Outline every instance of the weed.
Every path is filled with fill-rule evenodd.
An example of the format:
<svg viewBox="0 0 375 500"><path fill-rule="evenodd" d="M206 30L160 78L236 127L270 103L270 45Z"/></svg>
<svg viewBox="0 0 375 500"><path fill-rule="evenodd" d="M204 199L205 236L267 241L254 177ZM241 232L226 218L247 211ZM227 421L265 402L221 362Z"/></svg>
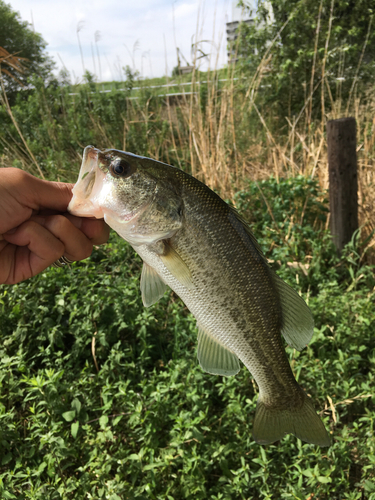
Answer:
<svg viewBox="0 0 375 500"><path fill-rule="evenodd" d="M278 182L274 179L251 184L235 197L238 207L248 215L254 232L279 274L301 293L311 307L315 320L315 332L312 342L300 353L286 347L291 364L298 381L312 397L332 435L332 446L326 450L304 443L289 435L277 443L262 448L251 439L251 432L258 392L250 374L244 367L235 378L218 377L202 372L196 358L196 326L194 320L175 294L166 294L159 303L147 309L143 308L139 291L140 259L124 241L113 234L107 247L96 249L89 260L61 269L50 269L27 282L0 288L0 415L1 423L0 490L3 498L125 498L206 499L313 498L374 498L374 381L375 343L373 333L375 325L373 268L364 263L357 238L352 241L341 260L337 256L325 231L326 204L316 182L300 177Z"/></svg>

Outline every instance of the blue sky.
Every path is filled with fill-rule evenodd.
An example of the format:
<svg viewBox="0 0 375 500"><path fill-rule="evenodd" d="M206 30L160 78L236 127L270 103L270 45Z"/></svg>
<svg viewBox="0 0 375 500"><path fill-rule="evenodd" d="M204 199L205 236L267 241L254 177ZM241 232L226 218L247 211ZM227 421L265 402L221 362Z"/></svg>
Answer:
<svg viewBox="0 0 375 500"><path fill-rule="evenodd" d="M119 80L124 77L121 68L126 65L134 67L144 76L152 77L165 75L167 69L170 76L173 67L177 65L176 46L180 48L188 63L192 63L191 48L192 41L201 40L210 40L203 43L202 48L212 54L211 67L216 65L221 66L226 63L226 43L225 23L232 20L232 0L53 0L6 0L12 8L20 13L22 19L33 23L36 31L40 33L48 44L47 50L56 62L58 72L64 65L70 71L73 81L79 80L83 75L82 63L77 38L77 26L82 26L79 32L84 58L84 67L100 77L95 41L95 33L100 33L97 45L99 50L102 80ZM208 60L204 60L202 69L207 68Z"/></svg>

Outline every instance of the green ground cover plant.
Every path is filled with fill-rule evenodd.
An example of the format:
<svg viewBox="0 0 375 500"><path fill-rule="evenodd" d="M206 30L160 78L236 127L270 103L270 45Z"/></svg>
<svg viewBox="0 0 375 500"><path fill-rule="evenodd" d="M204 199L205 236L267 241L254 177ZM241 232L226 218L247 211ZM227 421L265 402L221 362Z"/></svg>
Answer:
<svg viewBox="0 0 375 500"><path fill-rule="evenodd" d="M0 289L0 497L7 499L184 499L190 498L220 500L235 499L375 499L374 377L375 361L374 268L366 262L366 242L360 242L358 233L338 258L326 229L327 203L316 182L302 177L254 182L236 195L236 205L249 220L265 254L280 275L306 298L315 318L315 334L309 346L299 353L286 347L297 380L311 396L333 438L330 449L304 444L291 435L272 445L261 447L250 438L258 390L244 366L236 377L219 377L203 373L196 358L196 322L174 293L166 294L159 303L147 309L143 308L139 288L141 261L127 244L113 233L109 244L96 249L90 259L62 269L50 269L28 281Z"/></svg>
<svg viewBox="0 0 375 500"><path fill-rule="evenodd" d="M290 2L293 15L283 20L285 2L271 1L275 11L275 24L263 24L261 8L255 26L244 28L235 51L242 57L240 64L201 73L194 64L192 74L140 81L135 70L126 67L124 81L106 83L87 73L82 84L72 84L68 72L57 78L32 75L26 91L6 95L4 86L0 94L0 167L15 166L50 180L76 181L83 148L90 143L101 149L113 147L171 163L190 172L234 204L248 220L274 270L306 299L315 317L315 332L311 343L300 353L286 347L295 377L312 398L332 437L332 447L323 450L288 436L279 442L262 448L251 439L258 389L245 367L233 378L223 378L203 373L196 359L196 322L175 294L167 294L149 310L142 306L139 288L141 261L130 247L113 233L109 244L96 249L90 259L63 269L51 269L20 285L0 287L0 499L213 499L326 499L375 500L374 378L375 350L374 210L375 94L368 80L373 73L373 15L368 2ZM328 229L326 121L350 115L356 117L360 229L340 257L334 251ZM168 92L193 92L193 97L165 98L163 89L150 87L173 83ZM353 17L359 26L349 32Z"/></svg>

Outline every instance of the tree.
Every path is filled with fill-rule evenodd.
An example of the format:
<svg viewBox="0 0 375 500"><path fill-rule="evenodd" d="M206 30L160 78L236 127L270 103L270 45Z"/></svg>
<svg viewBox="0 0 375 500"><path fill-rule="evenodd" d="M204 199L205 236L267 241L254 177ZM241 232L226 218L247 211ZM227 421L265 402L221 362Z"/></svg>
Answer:
<svg viewBox="0 0 375 500"><path fill-rule="evenodd" d="M39 33L35 33L28 22L22 21L19 14L12 10L11 6L0 0L0 46L13 56L21 58L24 73L20 72L14 67L7 65L6 69L10 73L2 72L2 77L7 92L8 98L12 99L17 91L22 87L28 87L28 80L31 75L35 74L46 81L51 77L51 73L54 63L45 50L47 44Z"/></svg>
<svg viewBox="0 0 375 500"><path fill-rule="evenodd" d="M15 72L19 74L24 72L23 64L23 58L18 57L17 55L13 56L7 50L0 46L0 66L3 65L1 72L6 75L13 80L17 81L21 84L17 78L14 73ZM14 71L10 71L11 68Z"/></svg>
<svg viewBox="0 0 375 500"><path fill-rule="evenodd" d="M254 69L261 61L264 56L268 54L267 70L264 74L265 99L276 104L283 116L297 116L304 107L310 121L315 117L322 117L336 103L341 102L347 105L353 102L356 95L364 96L366 90L375 78L375 0L273 0L269 2L259 0L257 13L252 27L244 27L239 45L242 69ZM272 11L266 8L268 3L272 5ZM258 49L254 55L254 48Z"/></svg>

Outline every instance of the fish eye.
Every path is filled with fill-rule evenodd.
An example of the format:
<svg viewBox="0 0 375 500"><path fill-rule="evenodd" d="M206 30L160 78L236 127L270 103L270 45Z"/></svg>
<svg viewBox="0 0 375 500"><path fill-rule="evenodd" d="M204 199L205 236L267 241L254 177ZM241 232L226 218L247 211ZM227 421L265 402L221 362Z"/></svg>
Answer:
<svg viewBox="0 0 375 500"><path fill-rule="evenodd" d="M110 168L110 170L113 175L116 176L124 178L128 177L132 174L133 170L131 165L125 160L121 158L117 158L111 163Z"/></svg>

